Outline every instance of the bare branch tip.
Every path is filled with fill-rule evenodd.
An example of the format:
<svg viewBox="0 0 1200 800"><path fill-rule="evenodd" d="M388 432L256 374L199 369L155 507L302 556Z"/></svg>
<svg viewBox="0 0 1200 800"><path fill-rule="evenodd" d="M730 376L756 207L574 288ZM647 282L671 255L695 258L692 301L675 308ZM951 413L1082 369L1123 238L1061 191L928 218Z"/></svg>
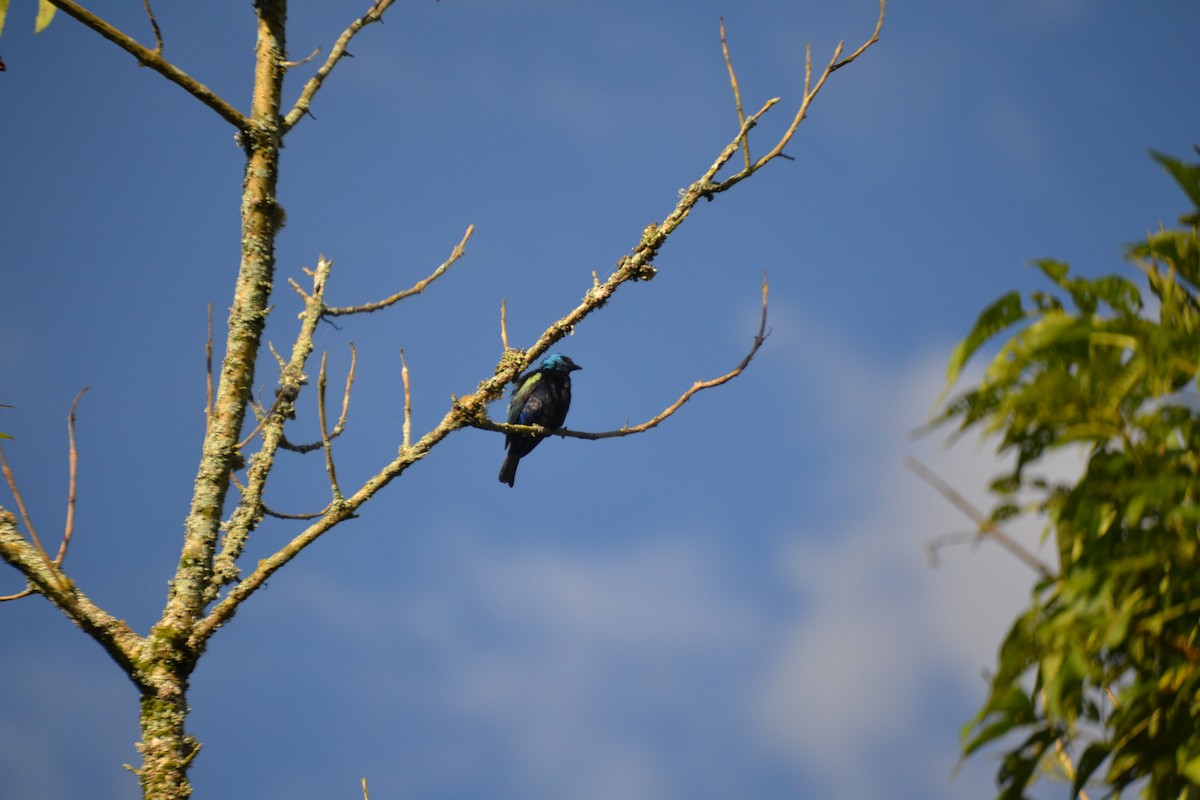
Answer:
<svg viewBox="0 0 1200 800"><path fill-rule="evenodd" d="M402 425L402 445L403 449L409 448L411 440L411 400L410 377L403 348L400 348L400 355L402 366L401 374L404 393L404 419Z"/></svg>
<svg viewBox="0 0 1200 800"><path fill-rule="evenodd" d="M307 58L295 61L287 61L283 63L283 66L288 69L300 66L310 62L320 53L320 46L317 46Z"/></svg>

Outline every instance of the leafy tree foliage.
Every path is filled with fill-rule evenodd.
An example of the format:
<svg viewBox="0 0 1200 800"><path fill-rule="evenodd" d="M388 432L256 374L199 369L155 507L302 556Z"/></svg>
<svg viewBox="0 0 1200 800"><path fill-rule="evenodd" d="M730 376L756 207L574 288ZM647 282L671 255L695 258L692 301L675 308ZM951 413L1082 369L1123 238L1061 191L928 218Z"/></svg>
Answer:
<svg viewBox="0 0 1200 800"><path fill-rule="evenodd" d="M1050 260L1035 262L1052 287L1025 296L1009 292L985 309L950 359L949 380L953 385L968 359L986 342L1008 335L979 384L947 403L937 422L999 436L1000 451L1015 454L1014 466L992 483L998 501L991 518L997 522L1029 508L1018 503L1018 492L1032 492L1032 510L1043 516L1057 551L1059 570L1036 584L1029 608L1017 618L1002 645L988 700L964 732L964 757L1003 737L1005 750L997 775L1000 798L1021 798L1051 762L1066 772L1075 798L1087 783L1100 783L1117 796L1129 787L1150 798L1200 798L1200 403L1196 381L1200 355L1200 165L1152 154L1184 191L1192 207L1175 229L1161 229L1127 248L1125 258L1145 276L1139 281L1113 275L1088 280L1071 274L1066 264ZM1074 483L1054 483L1034 472L1052 450L1081 445L1087 449L1086 468Z"/></svg>

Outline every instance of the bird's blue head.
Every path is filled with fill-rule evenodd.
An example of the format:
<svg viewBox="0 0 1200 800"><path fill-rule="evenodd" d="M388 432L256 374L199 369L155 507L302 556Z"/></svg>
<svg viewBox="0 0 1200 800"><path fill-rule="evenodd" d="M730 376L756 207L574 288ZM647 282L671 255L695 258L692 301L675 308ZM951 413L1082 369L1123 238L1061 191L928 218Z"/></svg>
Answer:
<svg viewBox="0 0 1200 800"><path fill-rule="evenodd" d="M548 356L541 364L540 368L544 370L558 371L566 373L582 368L573 362L570 358L561 354L555 353Z"/></svg>

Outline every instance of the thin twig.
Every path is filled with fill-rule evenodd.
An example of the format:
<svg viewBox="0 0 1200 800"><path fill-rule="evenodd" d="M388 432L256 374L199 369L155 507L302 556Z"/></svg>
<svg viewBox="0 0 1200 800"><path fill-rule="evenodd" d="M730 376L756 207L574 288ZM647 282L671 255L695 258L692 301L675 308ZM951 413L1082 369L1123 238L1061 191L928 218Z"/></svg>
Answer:
<svg viewBox="0 0 1200 800"><path fill-rule="evenodd" d="M351 392L355 376L357 355L355 346L353 342L349 342L351 354L351 360L345 384L341 411L338 420L330 434L330 438L336 438L344 429L348 413Z"/></svg>
<svg viewBox="0 0 1200 800"><path fill-rule="evenodd" d="M310 296L304 290L293 278L289 277L286 281L301 298L306 303Z"/></svg>
<svg viewBox="0 0 1200 800"><path fill-rule="evenodd" d="M75 415L78 404L84 393L89 389L85 387L74 397L68 416L69 464L69 480L67 510L63 537L54 560L55 566L61 566L63 562L73 534L75 514L77 489L78 457L75 429Z"/></svg>
<svg viewBox="0 0 1200 800"><path fill-rule="evenodd" d="M734 97L739 126L744 126L746 121L741 99L739 86L732 63L726 37L726 32L723 17L719 17L720 23L720 36L723 54L727 68ZM746 169L751 166L751 158L748 140L748 136L742 140L742 148L744 153Z"/></svg>
<svg viewBox="0 0 1200 800"><path fill-rule="evenodd" d="M353 342L350 342L351 356L350 366L347 375L342 402L342 408L337 422L328 437L331 441L343 433L348 414L348 408L353 384L356 372L356 349ZM294 444L288 441L285 436L281 436L279 447L289 451L304 454L323 447L322 440L300 445Z"/></svg>
<svg viewBox="0 0 1200 800"><path fill-rule="evenodd" d="M275 518L287 520L300 520L305 521L315 519L325 515L329 511L330 505L317 512L311 513L291 514L274 511L263 502L261 506L263 512L267 515Z"/></svg>
<svg viewBox="0 0 1200 800"><path fill-rule="evenodd" d="M327 472L330 480L333 502L338 502L343 498L338 484L335 467L332 456L331 440L328 433L326 411L326 374L327 352L323 352L318 379L318 414L321 439L324 452Z"/></svg>
<svg viewBox="0 0 1200 800"><path fill-rule="evenodd" d="M154 70L195 97L240 131L247 128L249 121L244 115L208 87L163 58L161 52L149 49L109 23L71 0L49 0L52 4L97 33L131 54L142 64Z"/></svg>
<svg viewBox="0 0 1200 800"><path fill-rule="evenodd" d="M939 551L952 545L962 545L976 543L980 540L977 532L955 532L941 535L926 543L924 548L930 567L937 568L940 564L938 555Z"/></svg>
<svg viewBox="0 0 1200 800"><path fill-rule="evenodd" d="M1009 536L938 476L914 458L908 457L905 461L906 466L933 487L956 507L977 524L980 533L990 536L1013 555L1040 574L1045 579L1052 580L1056 578L1055 572L1026 548Z"/></svg>
<svg viewBox="0 0 1200 800"><path fill-rule="evenodd" d="M288 61L283 63L284 68L294 68L310 62L318 55L321 47L317 46L308 57L297 61Z"/></svg>
<svg viewBox="0 0 1200 800"><path fill-rule="evenodd" d="M154 53L161 55L163 51L163 41L160 29L150 5L150 0L143 0L146 11L155 37L156 45Z"/></svg>
<svg viewBox="0 0 1200 800"><path fill-rule="evenodd" d="M206 426L206 434L213 414L214 387L212 365L213 343L212 308L212 303L207 304L207 333L205 349L206 375L206 400L204 409Z"/></svg>
<svg viewBox="0 0 1200 800"><path fill-rule="evenodd" d="M864 53L869 47L878 42L884 20L885 12L886 0L880 0L880 12L876 26L871 37L849 56L829 67L829 72L835 71L851 63Z"/></svg>
<svg viewBox="0 0 1200 800"><path fill-rule="evenodd" d="M500 310L500 330L503 350L507 352L509 348L506 317L506 301L503 297L502 300Z"/></svg>
<svg viewBox="0 0 1200 800"><path fill-rule="evenodd" d="M254 429L241 441L235 445L237 450L241 450L255 438L262 429L266 422L274 412L278 406L283 394L277 391L275 398L270 408L260 413L261 409L255 404L255 411L258 421Z"/></svg>
<svg viewBox="0 0 1200 800"><path fill-rule="evenodd" d="M21 493L16 483L14 475L4 454L3 447L0 445L0 468L17 505L22 519L29 533L30 539L47 567L53 571L52 561L43 546L33 524Z"/></svg>
<svg viewBox="0 0 1200 800"><path fill-rule="evenodd" d="M402 426L402 448L409 449L411 442L411 414L412 410L411 403L410 378L403 348L400 348L400 355L402 366L401 374L404 393L404 418Z"/></svg>
<svg viewBox="0 0 1200 800"><path fill-rule="evenodd" d="M276 360L279 368L281 370L285 368L287 363L285 360L274 347L273 342L268 341L268 348Z"/></svg>
<svg viewBox="0 0 1200 800"><path fill-rule="evenodd" d="M395 0L376 0L364 15L351 23L335 42L326 60L304 86L294 106L283 119L283 133L287 133L308 111L314 97L330 73L343 56L348 55L346 49L351 39L365 26L376 22L380 22L383 14Z"/></svg>
<svg viewBox="0 0 1200 800"><path fill-rule="evenodd" d="M379 301L350 307L327 307L324 311L324 316L338 316L350 314L374 312L392 305L399 301L422 292L434 281L446 272L448 268L461 258L465 251L465 247L474 230L473 223L467 229L460 243L454 247L449 258L440 265L427 277L419 281L412 287Z"/></svg>

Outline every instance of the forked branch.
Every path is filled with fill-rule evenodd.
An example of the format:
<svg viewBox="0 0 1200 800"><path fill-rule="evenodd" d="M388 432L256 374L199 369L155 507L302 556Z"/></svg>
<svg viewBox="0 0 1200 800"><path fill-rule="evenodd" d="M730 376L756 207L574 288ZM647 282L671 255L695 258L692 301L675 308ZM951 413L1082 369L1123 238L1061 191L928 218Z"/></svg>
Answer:
<svg viewBox="0 0 1200 800"><path fill-rule="evenodd" d="M150 0L143 0L148 19L155 37L156 45L154 52L160 55L162 54L164 47L161 31L151 7Z"/></svg>
<svg viewBox="0 0 1200 800"><path fill-rule="evenodd" d="M308 272L312 278L312 293L299 292L305 299L305 306L300 316L301 324L289 360L282 366L274 402L261 422L261 442L258 450L247 461L246 479L241 498L233 513L223 526L224 534L219 553L214 562L214 576L205 596L206 602L215 599L221 586L236 580L239 572L236 562L245 546L248 537L264 516L263 494L283 437L284 423L295 414L295 402L307 378L304 371L307 361L313 350L313 333L323 317L325 288L332 262L321 256L316 270Z"/></svg>
<svg viewBox="0 0 1200 800"><path fill-rule="evenodd" d="M747 138L749 127L741 109L740 90L729 56L722 21L721 30L722 46L742 129L739 135L746 154L746 164L744 168L710 188L711 193L725 191L756 172L776 157L784 157L783 150L790 142L799 126L807 116L810 105L819 93L832 73L856 60L879 40L886 10L886 0L880 0L877 22L872 35L848 56L843 57L844 42L840 42L814 83L811 47L806 45L805 74L804 92L799 106L789 126L771 150L756 160L751 160Z"/></svg>
<svg viewBox="0 0 1200 800"><path fill-rule="evenodd" d="M158 46L154 51L142 45L130 36L72 0L48 0L56 7L135 57L139 63L159 73L195 97L240 131L246 129L248 121L244 115L209 88L174 65L163 57L161 36L155 22L154 27ZM152 13L150 19L154 22Z"/></svg>
<svg viewBox="0 0 1200 800"><path fill-rule="evenodd" d="M347 46L354 36L366 26L372 23L381 22L383 13L393 4L394 0L376 0L366 12L349 25L335 42L326 60L304 86L294 106L284 117L282 128L285 134L298 123L303 116L308 113L313 99L325 80L340 60L348 55Z"/></svg>
<svg viewBox="0 0 1200 800"><path fill-rule="evenodd" d="M65 524L62 538L55 557L51 559L39 538L12 471L8 464L3 451L0 447L0 468L20 512L34 549L47 569L48 574L61 581L59 588L66 588L70 583L59 571L64 559L73 534L77 491L78 455L75 431L75 416L78 403L89 387L85 387L78 392L71 405L68 415L68 440L69 444L68 463L68 492ZM34 593L34 584L31 580L26 589L13 595L0 596L0 601L16 600Z"/></svg>

